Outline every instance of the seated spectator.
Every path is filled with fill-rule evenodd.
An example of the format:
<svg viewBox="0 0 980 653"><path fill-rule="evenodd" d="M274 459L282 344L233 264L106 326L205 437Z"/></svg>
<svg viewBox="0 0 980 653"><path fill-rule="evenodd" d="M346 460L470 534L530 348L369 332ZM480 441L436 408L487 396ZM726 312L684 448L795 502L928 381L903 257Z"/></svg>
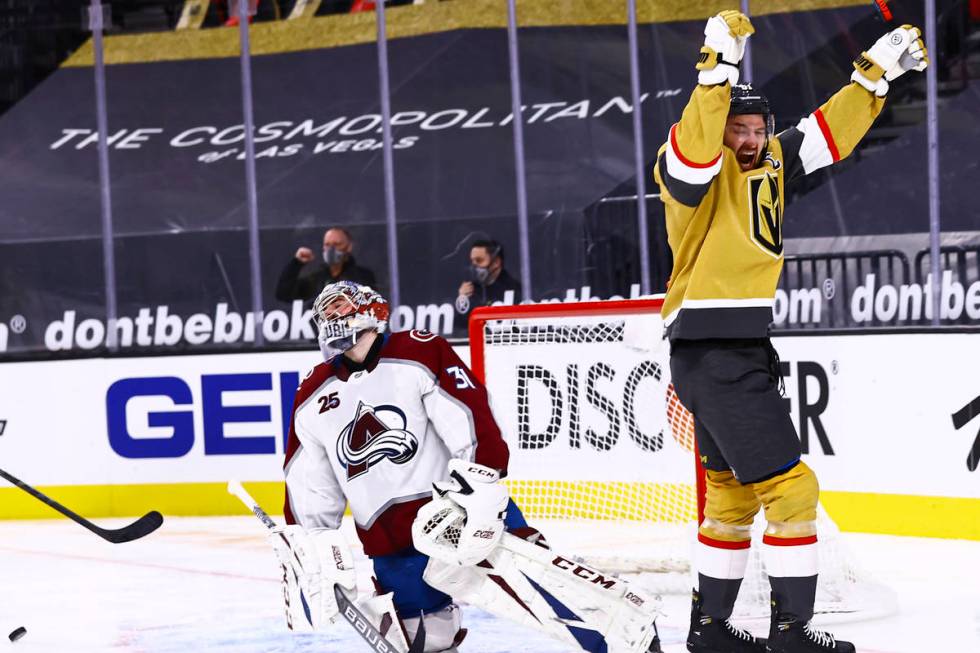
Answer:
<svg viewBox="0 0 980 653"><path fill-rule="evenodd" d="M370 269L357 265L352 253L354 242L347 230L342 227L332 227L324 233L321 259L317 261L312 249L305 247L299 247L293 257L287 264L281 273L276 287L275 295L278 300L288 302L302 298L309 306L326 284L342 280L347 280L374 287L376 283L375 275Z"/></svg>
<svg viewBox="0 0 980 653"><path fill-rule="evenodd" d="M478 240L470 247L470 279L461 283L455 305L457 313L465 316L464 323L468 322L469 316L473 309L480 306L488 306L495 302L506 301L505 292L513 291L511 302L518 302L521 298L521 283L507 272L504 266L504 249L496 240Z"/></svg>

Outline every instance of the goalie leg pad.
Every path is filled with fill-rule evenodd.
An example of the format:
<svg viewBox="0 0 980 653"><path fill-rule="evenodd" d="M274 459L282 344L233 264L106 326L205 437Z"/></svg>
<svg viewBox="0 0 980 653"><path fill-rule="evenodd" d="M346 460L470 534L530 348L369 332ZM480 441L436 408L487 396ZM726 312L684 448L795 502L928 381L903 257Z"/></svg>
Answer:
<svg viewBox="0 0 980 653"><path fill-rule="evenodd" d="M338 608L333 595L333 584L338 583L349 592L355 591L356 581L353 557L343 535L333 529L320 529L307 531L300 525L288 525L271 531L268 538L275 551L280 563L287 625L290 630L305 631L316 630L335 620L338 614Z"/></svg>
<svg viewBox="0 0 980 653"><path fill-rule="evenodd" d="M456 599L465 601L500 616L547 633L553 637L579 650L618 653L646 653L655 635L654 621L659 612L658 602L624 581L506 533L499 547L484 561L475 566L461 567L432 558L426 569L425 582L450 594Z"/></svg>
<svg viewBox="0 0 980 653"><path fill-rule="evenodd" d="M410 639L414 640L420 621L424 621L426 637L424 653L454 651L456 646L461 643L467 632L461 628L461 612L459 606L451 604L442 609L413 618L403 618L403 623Z"/></svg>
<svg viewBox="0 0 980 653"><path fill-rule="evenodd" d="M373 625L389 643L396 647L398 651L408 651L410 645L407 630L404 623L397 614L391 592L382 594L375 594L368 598L359 602L359 608Z"/></svg>

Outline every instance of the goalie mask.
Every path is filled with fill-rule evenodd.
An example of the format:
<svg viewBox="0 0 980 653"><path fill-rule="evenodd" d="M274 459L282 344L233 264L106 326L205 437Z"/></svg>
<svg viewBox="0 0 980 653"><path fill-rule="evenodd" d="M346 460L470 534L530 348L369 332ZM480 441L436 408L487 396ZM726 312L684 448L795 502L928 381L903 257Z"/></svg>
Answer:
<svg viewBox="0 0 980 653"><path fill-rule="evenodd" d="M314 302L313 317L318 329L318 342L322 353L328 361L352 348L360 336L368 332L384 333L387 329L389 316L389 304L380 294L370 287L349 281L341 281L326 285Z"/></svg>

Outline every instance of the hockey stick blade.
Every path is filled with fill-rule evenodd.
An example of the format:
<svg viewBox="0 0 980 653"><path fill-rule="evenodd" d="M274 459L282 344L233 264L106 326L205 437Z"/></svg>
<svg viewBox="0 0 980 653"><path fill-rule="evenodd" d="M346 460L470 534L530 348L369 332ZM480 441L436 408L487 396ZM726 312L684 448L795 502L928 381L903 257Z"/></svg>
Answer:
<svg viewBox="0 0 980 653"><path fill-rule="evenodd" d="M370 647L377 653L400 653L370 622L347 596L339 584L334 584L334 593L340 613L361 636ZM417 633L407 652L408 653L422 653L425 643L425 636L424 619L420 619Z"/></svg>
<svg viewBox="0 0 980 653"><path fill-rule="evenodd" d="M126 543L146 536L159 528L163 522L163 517L158 511L152 511L140 517L137 521L118 529L106 529L98 526L0 468L0 476L15 486L104 539L112 543Z"/></svg>

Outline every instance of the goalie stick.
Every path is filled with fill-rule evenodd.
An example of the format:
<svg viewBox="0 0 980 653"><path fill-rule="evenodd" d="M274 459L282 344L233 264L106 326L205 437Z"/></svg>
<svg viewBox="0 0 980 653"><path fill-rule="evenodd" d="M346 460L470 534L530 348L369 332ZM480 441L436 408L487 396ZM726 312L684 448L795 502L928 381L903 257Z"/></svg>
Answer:
<svg viewBox="0 0 980 653"><path fill-rule="evenodd" d="M397 649L391 645L347 596L339 584L334 584L334 591L340 612L348 622L377 653L397 653ZM422 653L425 642L425 636L424 619L420 619L418 630L412 643L409 648L407 653Z"/></svg>
<svg viewBox="0 0 980 653"><path fill-rule="evenodd" d="M375 628L338 584L334 584L333 589L340 612L347 621L376 653L399 653L398 648L394 646ZM271 532L278 528L275 522L258 504L237 480L233 480L228 483L227 491L237 497ZM424 620L420 619L419 628L412 643L406 653L422 653L425 642Z"/></svg>
<svg viewBox="0 0 980 653"><path fill-rule="evenodd" d="M0 468L0 476L12 484L104 539L112 543L124 543L139 539L151 533L160 527L163 522L163 516L157 511L152 511L144 515L134 522L124 527L117 529L108 529L102 528L71 510Z"/></svg>

